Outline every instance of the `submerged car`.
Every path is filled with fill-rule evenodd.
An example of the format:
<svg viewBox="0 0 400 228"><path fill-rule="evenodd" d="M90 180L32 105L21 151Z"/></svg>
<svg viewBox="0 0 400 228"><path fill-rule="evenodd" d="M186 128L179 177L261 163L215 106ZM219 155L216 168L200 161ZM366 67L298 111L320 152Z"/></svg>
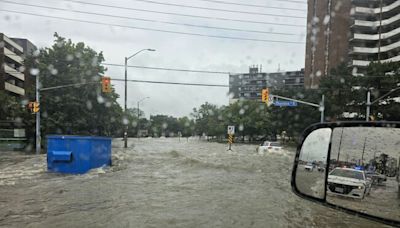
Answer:
<svg viewBox="0 0 400 228"><path fill-rule="evenodd" d="M364 171L350 168L345 168L337 167L328 174L328 194L352 198L360 199L364 199L367 194L369 194L370 189L371 185L371 181L366 176Z"/></svg>
<svg viewBox="0 0 400 228"><path fill-rule="evenodd" d="M306 165L304 167L305 170L308 171L313 171L314 167L313 163L310 162L306 163Z"/></svg>
<svg viewBox="0 0 400 228"><path fill-rule="evenodd" d="M282 150L282 147L279 142L275 142L265 141L259 146L257 150L259 154L262 154L266 152L278 152Z"/></svg>

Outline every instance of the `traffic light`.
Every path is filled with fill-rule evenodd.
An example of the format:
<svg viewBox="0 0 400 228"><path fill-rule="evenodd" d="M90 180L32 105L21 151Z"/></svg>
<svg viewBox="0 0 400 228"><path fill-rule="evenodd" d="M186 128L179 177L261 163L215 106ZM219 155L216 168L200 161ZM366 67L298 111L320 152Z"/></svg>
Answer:
<svg viewBox="0 0 400 228"><path fill-rule="evenodd" d="M35 102L37 101L33 102L33 112L35 113L39 112L40 108L39 107L39 102Z"/></svg>
<svg viewBox="0 0 400 228"><path fill-rule="evenodd" d="M27 106L30 111L33 112L34 104L34 102L29 102Z"/></svg>
<svg viewBox="0 0 400 228"><path fill-rule="evenodd" d="M264 102L268 104L269 98L269 92L268 88L264 89L263 89L261 94L262 96L262 102Z"/></svg>
<svg viewBox="0 0 400 228"><path fill-rule="evenodd" d="M111 84L111 80L110 77L108 77L104 76L103 78L102 76L102 92L106 93L110 93L112 90Z"/></svg>

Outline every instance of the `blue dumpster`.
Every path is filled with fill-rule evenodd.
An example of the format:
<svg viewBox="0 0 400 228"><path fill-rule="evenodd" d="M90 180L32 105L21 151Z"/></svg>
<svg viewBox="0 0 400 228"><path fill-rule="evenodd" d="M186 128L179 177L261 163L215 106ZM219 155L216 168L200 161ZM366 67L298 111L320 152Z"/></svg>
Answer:
<svg viewBox="0 0 400 228"><path fill-rule="evenodd" d="M100 167L104 165L111 166L111 138L103 137L81 136L51 135L47 136L47 162L48 170L51 171L63 173L80 174L85 173L91 169Z"/></svg>

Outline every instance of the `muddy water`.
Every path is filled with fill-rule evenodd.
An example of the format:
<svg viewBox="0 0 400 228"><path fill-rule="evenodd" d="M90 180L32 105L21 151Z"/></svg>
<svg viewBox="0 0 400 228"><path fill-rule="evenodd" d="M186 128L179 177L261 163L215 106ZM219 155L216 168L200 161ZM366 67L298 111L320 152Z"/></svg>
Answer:
<svg viewBox="0 0 400 228"><path fill-rule="evenodd" d="M121 148L123 142L119 139L113 141L113 166L109 168L100 168L83 175L63 175L46 172L45 157L3 152L0 157L0 227L7 227L380 227L380 225L361 218L353 217L303 200L292 194L289 182L294 153L290 148L281 154L272 154L260 155L256 153L254 145L233 145L233 151L227 151L226 145L199 141L194 139L188 141L175 139L130 139L131 148L126 150Z"/></svg>

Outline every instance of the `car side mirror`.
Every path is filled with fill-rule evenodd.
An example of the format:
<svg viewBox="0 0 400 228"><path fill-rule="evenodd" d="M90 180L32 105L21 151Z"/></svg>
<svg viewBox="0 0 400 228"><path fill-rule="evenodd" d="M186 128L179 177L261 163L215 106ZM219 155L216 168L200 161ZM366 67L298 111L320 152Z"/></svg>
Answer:
<svg viewBox="0 0 400 228"><path fill-rule="evenodd" d="M324 123L313 125L304 131L298 146L292 173L292 188L295 194L301 197L324 205L339 210L394 226L400 226L400 184L399 180L400 152L400 122L339 122L337 123Z"/></svg>

